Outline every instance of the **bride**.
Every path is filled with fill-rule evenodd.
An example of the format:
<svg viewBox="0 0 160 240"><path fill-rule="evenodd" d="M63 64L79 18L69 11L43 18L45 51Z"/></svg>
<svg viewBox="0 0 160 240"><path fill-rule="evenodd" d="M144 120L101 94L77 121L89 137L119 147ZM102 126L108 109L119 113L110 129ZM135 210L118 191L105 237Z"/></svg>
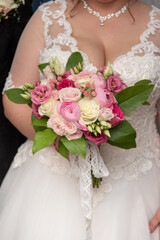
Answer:
<svg viewBox="0 0 160 240"><path fill-rule="evenodd" d="M80 51L84 59L84 67L86 71L96 72L97 67L106 65L109 60L115 70L129 87L142 79L151 79L156 87L149 99L150 106L142 106L136 111L134 119L130 120L137 132L137 148L128 150L119 149L108 144L102 144L100 148L101 155L109 171L109 176L103 179L100 189L94 189L93 199L92 240L159 240L158 228L151 234L149 228L149 221L154 215L160 205L160 139L155 125L156 109L156 104L160 91L160 10L153 6L147 5L139 1L115 0L83 0L77 1L73 0L58 0L50 2L41 5L29 22L21 37L5 88L19 87L26 83L34 83L41 77L38 70L37 64L48 62L52 57L56 57L65 64L72 51ZM32 149L33 140L35 133L31 125L31 111L29 107L22 105L17 105L9 101L4 93L3 100L6 116L20 132L24 134L28 139L19 149L15 157L12 165L2 185L0 192L0 240L86 240L85 221L81 207L78 180L72 173L72 168L70 162L60 156L52 146L46 148L32 156ZM109 19L99 17L118 12ZM87 240L92 239L88 236Z"/></svg>

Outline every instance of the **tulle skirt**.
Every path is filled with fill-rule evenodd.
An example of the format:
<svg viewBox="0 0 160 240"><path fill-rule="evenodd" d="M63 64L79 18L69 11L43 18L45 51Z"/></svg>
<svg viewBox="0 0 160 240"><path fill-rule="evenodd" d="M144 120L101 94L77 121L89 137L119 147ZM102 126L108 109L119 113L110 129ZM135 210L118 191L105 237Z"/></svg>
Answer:
<svg viewBox="0 0 160 240"><path fill-rule="evenodd" d="M65 171L60 172L52 171L51 166L44 164L40 160L41 155L38 153L34 156L25 156L28 160L16 168L10 167L9 171L2 185L0 192L0 240L85 240L85 223L83 213L81 208L79 188L77 179L69 174ZM112 180L112 191L104 195L102 200L98 203L93 212L92 228L93 240L159 240L158 227L153 234L150 234L148 225L149 221L153 216L160 205L160 170L153 161L152 169L146 174L140 176L138 180L127 181L122 178L118 180ZM66 168L70 164L65 159Z"/></svg>

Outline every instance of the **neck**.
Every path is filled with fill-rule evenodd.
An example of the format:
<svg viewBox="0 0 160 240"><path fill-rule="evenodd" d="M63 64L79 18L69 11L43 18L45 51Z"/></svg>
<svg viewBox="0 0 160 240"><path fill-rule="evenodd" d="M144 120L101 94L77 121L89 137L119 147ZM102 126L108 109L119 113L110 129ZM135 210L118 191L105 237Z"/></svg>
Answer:
<svg viewBox="0 0 160 240"><path fill-rule="evenodd" d="M118 11L120 9L128 2L131 2L128 0L86 0L87 3L89 7L90 7L96 11L99 11L100 13L105 15L109 13Z"/></svg>

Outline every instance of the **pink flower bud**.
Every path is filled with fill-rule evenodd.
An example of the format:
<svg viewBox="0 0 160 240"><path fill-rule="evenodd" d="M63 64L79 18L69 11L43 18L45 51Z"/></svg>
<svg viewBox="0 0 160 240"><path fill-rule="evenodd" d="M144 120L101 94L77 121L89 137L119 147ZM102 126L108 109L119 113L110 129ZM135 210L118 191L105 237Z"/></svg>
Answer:
<svg viewBox="0 0 160 240"><path fill-rule="evenodd" d="M4 10L7 11L9 9L5 7Z"/></svg>
<svg viewBox="0 0 160 240"><path fill-rule="evenodd" d="M61 75L60 77L59 75L57 78L58 81L61 81L62 79Z"/></svg>
<svg viewBox="0 0 160 240"><path fill-rule="evenodd" d="M90 83L88 83L87 82L86 87L90 88Z"/></svg>
<svg viewBox="0 0 160 240"><path fill-rule="evenodd" d="M84 91L84 95L87 96L89 96L89 92L88 91Z"/></svg>
<svg viewBox="0 0 160 240"><path fill-rule="evenodd" d="M84 88L82 86L80 90L82 92L84 92Z"/></svg>
<svg viewBox="0 0 160 240"><path fill-rule="evenodd" d="M90 95L88 95L88 98L91 99L93 97Z"/></svg>
<svg viewBox="0 0 160 240"><path fill-rule="evenodd" d="M103 72L106 68L106 66L101 66L103 67L100 67L99 66L98 71Z"/></svg>
<svg viewBox="0 0 160 240"><path fill-rule="evenodd" d="M97 97L95 96L97 95L95 91L94 91L91 93L93 97Z"/></svg>
<svg viewBox="0 0 160 240"><path fill-rule="evenodd" d="M55 83L52 81L55 79L51 79L49 80L50 86L53 90L55 87Z"/></svg>
<svg viewBox="0 0 160 240"><path fill-rule="evenodd" d="M76 88L80 89L81 88L80 84L76 84Z"/></svg>
<svg viewBox="0 0 160 240"><path fill-rule="evenodd" d="M53 79L52 82L57 84L57 79Z"/></svg>
<svg viewBox="0 0 160 240"><path fill-rule="evenodd" d="M57 82L57 86L58 86L62 83L59 82Z"/></svg>
<svg viewBox="0 0 160 240"><path fill-rule="evenodd" d="M8 16L6 16L5 19L8 19Z"/></svg>
<svg viewBox="0 0 160 240"><path fill-rule="evenodd" d="M95 89L95 85L93 83L91 86L92 91L93 90Z"/></svg>

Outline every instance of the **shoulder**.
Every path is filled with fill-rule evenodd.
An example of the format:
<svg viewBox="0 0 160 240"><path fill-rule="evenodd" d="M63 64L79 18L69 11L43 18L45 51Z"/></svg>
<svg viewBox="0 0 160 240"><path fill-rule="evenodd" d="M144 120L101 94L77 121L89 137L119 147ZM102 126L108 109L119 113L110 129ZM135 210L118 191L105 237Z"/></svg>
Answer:
<svg viewBox="0 0 160 240"><path fill-rule="evenodd" d="M57 14L61 12L62 11L64 12L66 10L67 6L66 0L54 0L56 1L51 1L44 3L43 4L39 6L38 11L41 11L43 14L44 12L47 13L48 15L51 14Z"/></svg>
<svg viewBox="0 0 160 240"><path fill-rule="evenodd" d="M146 15L146 16L151 14L152 12L156 13L160 13L160 9L156 6L154 5L150 5L140 1L137 1L135 5L135 8L138 13L138 14L142 15Z"/></svg>

